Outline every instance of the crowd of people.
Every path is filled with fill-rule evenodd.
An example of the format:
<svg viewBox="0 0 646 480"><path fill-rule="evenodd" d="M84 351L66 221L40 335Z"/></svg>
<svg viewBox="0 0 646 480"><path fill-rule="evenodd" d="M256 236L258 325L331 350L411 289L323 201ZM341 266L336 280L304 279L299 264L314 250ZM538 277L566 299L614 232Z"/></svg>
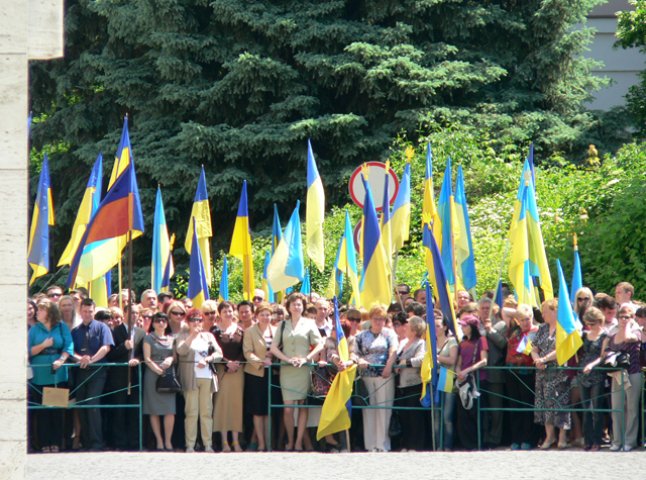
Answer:
<svg viewBox="0 0 646 480"><path fill-rule="evenodd" d="M163 451L214 452L282 450L289 451L405 451L510 448L514 450L581 448L596 452L606 444L611 451L629 451L639 447L642 370L646 365L646 306L633 300L634 287L621 281L612 296L582 288L575 295L573 307L582 332L582 346L564 368L556 365L558 299L545 300L539 309L517 303L511 294L498 306L490 291L476 301L464 290L456 294L457 327L438 309L426 313L426 290L397 285L394 304L366 309L340 306L340 321L351 355L346 361L338 353L331 301L314 294L291 293L281 302L269 304L259 289L251 301L237 303L208 300L196 309L189 299L175 299L171 293L145 290L137 301L128 289L110 297L108 308L98 308L82 288L65 293L56 285L28 300L29 401L29 451L49 453L65 450L138 450L141 437L144 448ZM336 373L356 363L357 369L350 430L315 441L321 407ZM442 384L429 407L422 407L422 370L427 347L426 330L430 324L435 329L437 362ZM67 389L71 408L40 407L52 389Z"/></svg>

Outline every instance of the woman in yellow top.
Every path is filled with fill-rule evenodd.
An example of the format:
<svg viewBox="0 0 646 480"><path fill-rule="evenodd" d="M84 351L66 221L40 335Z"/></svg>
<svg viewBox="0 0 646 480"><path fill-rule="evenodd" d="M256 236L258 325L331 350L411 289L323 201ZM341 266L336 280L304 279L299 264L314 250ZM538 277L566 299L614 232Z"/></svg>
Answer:
<svg viewBox="0 0 646 480"><path fill-rule="evenodd" d="M268 421L268 376L265 370L271 366L272 360L270 349L276 329L271 324L272 307L267 302L261 302L256 308L255 313L256 323L246 330L243 339L243 352L247 362L244 367L245 381L244 393L245 399L245 405L253 416L254 429L257 439L259 452L266 450L265 432Z"/></svg>
<svg viewBox="0 0 646 480"><path fill-rule="evenodd" d="M300 293L293 293L287 298L286 305L290 317L280 323L270 349L272 355L284 363L280 370L280 380L283 399L286 405L304 404L311 382L309 364L323 348L323 343L315 322L302 316L306 302L305 296ZM284 410L284 422L288 437L287 451L295 450L302 451L302 444L307 422L307 409L300 408L298 414L298 426L296 439L294 443L294 408L287 406Z"/></svg>

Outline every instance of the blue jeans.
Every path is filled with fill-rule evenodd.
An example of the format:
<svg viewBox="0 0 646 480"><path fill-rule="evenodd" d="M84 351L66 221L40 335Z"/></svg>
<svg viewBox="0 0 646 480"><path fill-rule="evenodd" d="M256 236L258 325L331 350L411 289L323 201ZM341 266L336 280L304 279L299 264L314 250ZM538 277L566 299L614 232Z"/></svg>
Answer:
<svg viewBox="0 0 646 480"><path fill-rule="evenodd" d="M439 440L441 428L443 428L443 441L437 444L438 450L440 446L445 450L451 450L453 447L455 431L455 413L457 396L453 393L441 392L442 422L438 421L435 422L435 437Z"/></svg>

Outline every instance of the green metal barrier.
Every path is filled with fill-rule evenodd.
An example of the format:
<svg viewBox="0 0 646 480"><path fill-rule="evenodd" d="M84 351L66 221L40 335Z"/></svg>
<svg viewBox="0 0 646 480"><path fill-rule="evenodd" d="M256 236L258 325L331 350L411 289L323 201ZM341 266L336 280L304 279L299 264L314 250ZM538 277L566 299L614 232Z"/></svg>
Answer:
<svg viewBox="0 0 646 480"><path fill-rule="evenodd" d="M101 398L106 397L112 394L128 390L128 387L103 393L100 395L70 404L66 407L56 407L36 404L32 402L28 401L28 410L54 409L68 410L98 408L99 409L112 409L119 408L138 409L139 450L143 451L142 424L142 405L143 385L138 384L131 384L129 388L132 389L136 388L138 393L138 399L137 403L131 404L121 404L107 405L103 404L95 405L96 404L88 405L82 403ZM95 374L103 368L110 367L122 367L135 368L128 366L128 363L94 363L90 368L96 371L80 384L74 386L69 393L71 396L86 382ZM80 368L80 365L76 363L65 363L60 368ZM142 379L142 367L143 363L139 363L136 368L138 373L137 378ZM29 365L33 368L51 368L51 365ZM28 388L32 388L38 391L38 385L34 385L28 381Z"/></svg>

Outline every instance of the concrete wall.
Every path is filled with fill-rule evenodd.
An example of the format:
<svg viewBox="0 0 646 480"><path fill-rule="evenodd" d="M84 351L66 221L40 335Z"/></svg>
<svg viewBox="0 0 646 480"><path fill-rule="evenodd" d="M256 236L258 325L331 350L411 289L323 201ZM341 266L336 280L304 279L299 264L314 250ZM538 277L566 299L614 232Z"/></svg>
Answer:
<svg viewBox="0 0 646 480"><path fill-rule="evenodd" d="M53 58L63 56L63 0L0 1L0 203L3 207L0 217L0 260L3 268L0 277L0 297L4 301L1 312L2 332L0 339L0 406L2 421L0 429L0 480L24 479L24 466L26 458L26 329L27 263L28 147L26 121L28 113L28 60Z"/></svg>
<svg viewBox="0 0 646 480"><path fill-rule="evenodd" d="M594 8L588 17L588 25L597 30L595 37L586 56L603 61L605 65L593 72L598 75L612 78L612 85L594 93L594 99L587 105L592 109L608 110L612 107L625 104L625 96L629 87L639 82L638 74L646 67L646 55L641 53L635 48L631 49L613 48L616 39L617 22L616 11L631 9L631 5L625 0L612 0Z"/></svg>

